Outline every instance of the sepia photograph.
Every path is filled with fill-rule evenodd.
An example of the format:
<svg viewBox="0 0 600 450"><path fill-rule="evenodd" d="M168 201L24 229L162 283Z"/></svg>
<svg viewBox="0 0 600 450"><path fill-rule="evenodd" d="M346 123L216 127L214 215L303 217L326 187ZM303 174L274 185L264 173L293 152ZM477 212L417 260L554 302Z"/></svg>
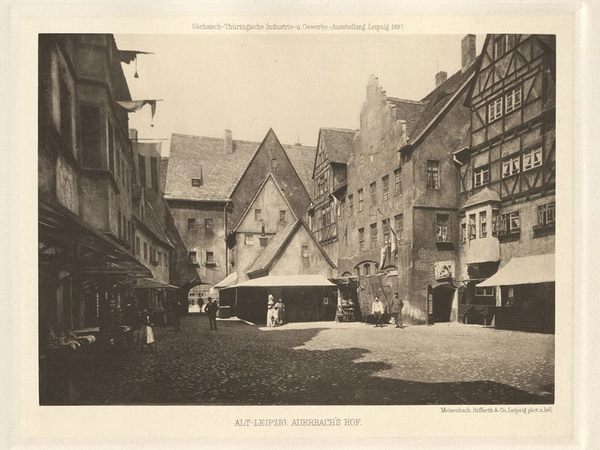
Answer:
<svg viewBox="0 0 600 450"><path fill-rule="evenodd" d="M38 208L37 315L39 406L152 406L414 406L437 405L442 413L550 413L555 403L557 322L556 303L557 189L557 155L571 150L557 143L557 34L476 33L400 34L405 24L393 21L336 21L302 24L273 21L191 19L186 34L38 33L37 38L37 196ZM352 417L301 417L296 425L339 426ZM231 426L257 425L245 416L231 419Z"/></svg>

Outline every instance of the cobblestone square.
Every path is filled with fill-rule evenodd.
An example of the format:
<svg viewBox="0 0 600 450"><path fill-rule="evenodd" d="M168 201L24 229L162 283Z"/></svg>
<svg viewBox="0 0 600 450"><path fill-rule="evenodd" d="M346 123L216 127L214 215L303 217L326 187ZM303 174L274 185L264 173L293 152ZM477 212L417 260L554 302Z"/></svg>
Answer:
<svg viewBox="0 0 600 450"><path fill-rule="evenodd" d="M156 352L134 350L98 356L78 379L76 404L308 405L413 405L436 404L507 404L554 403L554 335L497 330L474 325L442 324L397 329L389 325L381 329L361 323L320 322L288 324L278 328L263 328L232 320L219 320L219 330L211 333L206 316L183 317L181 332L177 333L170 327L156 328Z"/></svg>

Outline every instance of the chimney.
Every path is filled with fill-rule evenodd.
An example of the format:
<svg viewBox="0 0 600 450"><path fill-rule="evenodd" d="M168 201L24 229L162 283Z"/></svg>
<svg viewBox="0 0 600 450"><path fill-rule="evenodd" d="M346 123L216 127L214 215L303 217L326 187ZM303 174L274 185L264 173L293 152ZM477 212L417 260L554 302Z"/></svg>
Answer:
<svg viewBox="0 0 600 450"><path fill-rule="evenodd" d="M462 74L475 62L476 56L476 36L473 34L468 34L462 39L461 44L461 56Z"/></svg>
<svg viewBox="0 0 600 450"><path fill-rule="evenodd" d="M234 153L233 146L232 131L227 129L225 130L224 139L224 146L225 154L230 155Z"/></svg>
<svg viewBox="0 0 600 450"><path fill-rule="evenodd" d="M443 71L439 71L435 76L435 82L436 88L440 86L442 84L447 80L447 72Z"/></svg>

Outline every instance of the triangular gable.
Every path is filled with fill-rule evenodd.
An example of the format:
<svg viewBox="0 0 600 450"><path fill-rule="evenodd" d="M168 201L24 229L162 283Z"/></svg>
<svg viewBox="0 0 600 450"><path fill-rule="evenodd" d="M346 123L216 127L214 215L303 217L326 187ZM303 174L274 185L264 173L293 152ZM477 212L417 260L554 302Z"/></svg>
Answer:
<svg viewBox="0 0 600 450"><path fill-rule="evenodd" d="M249 203L247 207L240 218L235 225L232 231L235 233L253 208L256 201L259 196L264 190L269 180L272 179L279 193L287 205L294 218L298 219L297 215L296 215L283 192L277 181L270 172L263 180L260 185L257 189L252 199Z"/></svg>
<svg viewBox="0 0 600 450"><path fill-rule="evenodd" d="M230 193L230 198L237 188L239 184L246 174L259 153L264 147L266 143L270 136L274 138L276 143L282 152L285 156L290 165L293 169L301 184L304 188L301 178L280 141L271 127L265 137L261 142L252 156L249 162L246 166L244 170L238 178L234 184L234 186Z"/></svg>
<svg viewBox="0 0 600 450"><path fill-rule="evenodd" d="M259 256L247 273L249 275L264 271L268 271L277 259L286 249L289 244L297 233L300 228L304 228L308 235L324 257L327 262L332 268L336 269L337 267L327 254L307 225L301 218L292 225L285 228L275 235L275 236ZM278 235L282 236L281 240L275 239Z"/></svg>

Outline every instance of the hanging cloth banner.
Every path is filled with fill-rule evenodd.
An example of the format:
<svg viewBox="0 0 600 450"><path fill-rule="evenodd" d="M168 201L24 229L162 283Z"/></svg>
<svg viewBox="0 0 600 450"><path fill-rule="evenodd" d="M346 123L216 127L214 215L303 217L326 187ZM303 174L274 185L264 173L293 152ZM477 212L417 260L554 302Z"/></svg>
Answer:
<svg viewBox="0 0 600 450"><path fill-rule="evenodd" d="M117 101L116 103L118 104L129 112L135 112L141 109L144 105L149 104L151 107L152 121L153 123L154 118L156 110L156 106L157 100L132 100L128 101Z"/></svg>
<svg viewBox="0 0 600 450"><path fill-rule="evenodd" d="M382 247L380 251L380 258L379 269L382 270L385 265L387 250L387 245L383 247Z"/></svg>
<svg viewBox="0 0 600 450"><path fill-rule="evenodd" d="M134 152L141 156L152 157L161 157L161 150L162 142L148 143L143 143L135 141L132 141L132 145Z"/></svg>
<svg viewBox="0 0 600 450"><path fill-rule="evenodd" d="M123 50L119 50L119 57L120 61L126 64L129 64L136 59L138 54L154 54L150 52L137 51Z"/></svg>

